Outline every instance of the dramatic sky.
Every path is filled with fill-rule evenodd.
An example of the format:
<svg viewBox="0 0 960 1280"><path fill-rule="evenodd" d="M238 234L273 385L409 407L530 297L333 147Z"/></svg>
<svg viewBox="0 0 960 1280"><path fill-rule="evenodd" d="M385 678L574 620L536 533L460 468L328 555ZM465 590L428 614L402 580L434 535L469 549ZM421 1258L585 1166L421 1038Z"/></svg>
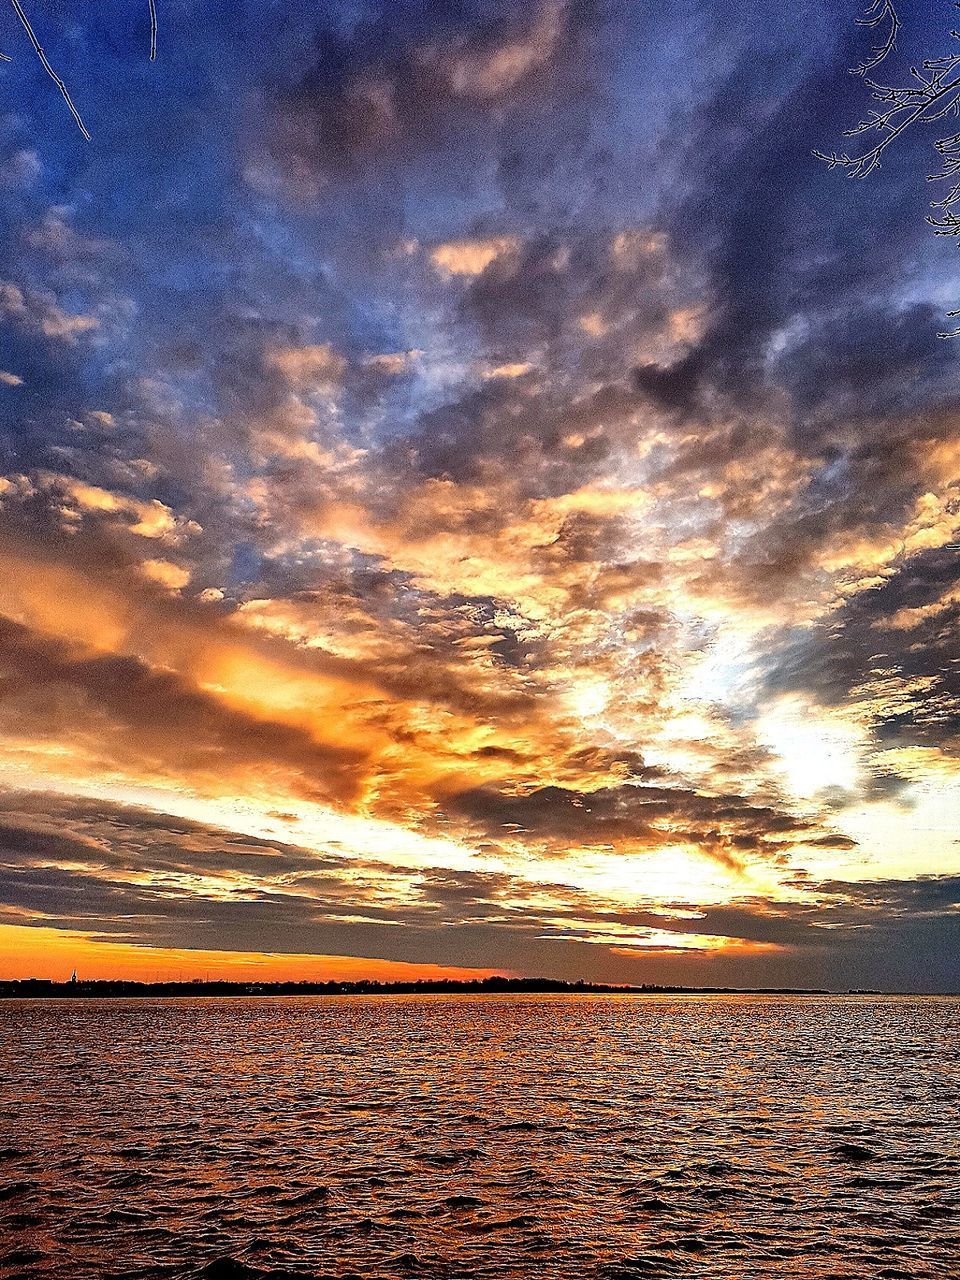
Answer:
<svg viewBox="0 0 960 1280"><path fill-rule="evenodd" d="M638 3L614 0L157 1L160 43L150 63L147 0L24 3L92 138L85 141L9 5L1 7L0 236L0 974L333 976L489 971L631 981L960 989L960 342L936 338L960 297L957 248L926 227L936 130L907 135L863 183L815 161L864 110L864 86L846 73L869 45L853 0ZM950 4L905 2L897 68L949 50Z"/></svg>

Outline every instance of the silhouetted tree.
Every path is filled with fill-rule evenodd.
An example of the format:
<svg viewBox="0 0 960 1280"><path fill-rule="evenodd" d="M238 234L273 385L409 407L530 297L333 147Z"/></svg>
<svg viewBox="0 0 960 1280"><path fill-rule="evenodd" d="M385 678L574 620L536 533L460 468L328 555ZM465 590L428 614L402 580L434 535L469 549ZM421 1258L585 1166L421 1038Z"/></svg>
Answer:
<svg viewBox="0 0 960 1280"><path fill-rule="evenodd" d="M920 67L911 66L905 84L884 83L871 74L895 49L901 25L892 0L874 0L857 24L875 30L877 40L866 59L850 72L862 78L876 104L856 126L844 132L845 137L863 140L861 146L850 152L813 153L831 168L843 168L853 178L864 178L880 166L884 151L912 127L955 119L960 115L960 53L925 59ZM933 144L941 159L941 171L928 175L928 181L949 181L950 188L941 200L931 202L935 213L926 219L937 235L960 237L960 217L953 209L960 201L960 132L937 139ZM960 336L960 328L937 335L942 338ZM953 29L949 34L960 41L960 33ZM960 316L960 310L947 313L951 317Z"/></svg>

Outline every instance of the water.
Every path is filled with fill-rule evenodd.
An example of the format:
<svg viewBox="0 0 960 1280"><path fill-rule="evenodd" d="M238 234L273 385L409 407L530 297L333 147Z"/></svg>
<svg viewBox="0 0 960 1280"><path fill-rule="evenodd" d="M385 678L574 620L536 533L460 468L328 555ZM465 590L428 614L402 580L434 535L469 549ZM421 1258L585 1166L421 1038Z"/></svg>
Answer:
<svg viewBox="0 0 960 1280"><path fill-rule="evenodd" d="M951 999L557 997L429 997L9 1002L0 1006L0 1273L5 1277L331 1277L706 1277L735 1280L757 1277L960 1277L960 1001Z"/></svg>

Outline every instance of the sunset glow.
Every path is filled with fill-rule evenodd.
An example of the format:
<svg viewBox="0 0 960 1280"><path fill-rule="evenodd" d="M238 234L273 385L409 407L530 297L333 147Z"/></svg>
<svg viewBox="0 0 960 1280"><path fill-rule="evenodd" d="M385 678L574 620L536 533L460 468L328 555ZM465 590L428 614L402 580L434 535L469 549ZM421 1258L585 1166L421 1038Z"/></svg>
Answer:
<svg viewBox="0 0 960 1280"><path fill-rule="evenodd" d="M28 58L3 63L4 250L0 304L0 976L250 976L280 978L536 975L616 981L956 988L960 891L960 468L955 345L936 339L948 254L923 228L924 193L874 177L890 252L852 214L861 187L839 182L810 155L834 125L819 77L825 58L847 57L823 14L798 25L667 13L655 42L632 10L539 0L491 17L469 7L309 6L260 59L211 15L171 6L163 97L130 50L114 4L50 42L83 97L88 145ZM689 55L708 27L710 58Z"/></svg>

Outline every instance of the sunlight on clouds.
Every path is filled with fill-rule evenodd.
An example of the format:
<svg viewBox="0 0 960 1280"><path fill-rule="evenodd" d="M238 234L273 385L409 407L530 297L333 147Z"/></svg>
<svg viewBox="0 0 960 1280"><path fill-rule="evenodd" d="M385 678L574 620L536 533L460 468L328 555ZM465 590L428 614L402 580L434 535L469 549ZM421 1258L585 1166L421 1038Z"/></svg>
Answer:
<svg viewBox="0 0 960 1280"><path fill-rule="evenodd" d="M436 246L431 253L431 259L437 269L450 276L477 276L499 257L516 249L518 241L511 237L496 237L489 239L468 239L453 241Z"/></svg>
<svg viewBox="0 0 960 1280"><path fill-rule="evenodd" d="M814 873L870 879L889 877L908 879L926 874L960 875L960 842L957 837L956 815L960 806L960 778L954 770L949 780L925 771L905 792L902 803L853 803L838 815L844 830L858 842L858 849L846 854L836 850L820 855L815 851L805 852L804 859Z"/></svg>
<svg viewBox="0 0 960 1280"><path fill-rule="evenodd" d="M117 513L128 517L130 532L149 539L166 540L177 540L183 532L199 532L199 527L192 522L179 522L169 507L157 500L147 502L108 491L64 476L48 475L41 479L62 497L61 511L68 520L76 519L81 512Z"/></svg>
<svg viewBox="0 0 960 1280"><path fill-rule="evenodd" d="M346 361L327 344L315 344L302 347L287 347L274 349L267 355L267 363L279 372L299 389L329 391L339 382L346 367Z"/></svg>
<svg viewBox="0 0 960 1280"><path fill-rule="evenodd" d="M574 886L626 903L639 904L653 902L691 906L705 902L718 903L729 901L744 892L754 881L739 871L723 867L692 849L674 845L638 856L627 853L588 851L570 854L553 871L563 873Z"/></svg>
<svg viewBox="0 0 960 1280"><path fill-rule="evenodd" d="M577 683L567 696L574 714L581 720L594 720L601 716L606 707L611 691L607 682L602 680L584 681Z"/></svg>
<svg viewBox="0 0 960 1280"><path fill-rule="evenodd" d="M188 569L169 561L157 559L141 561L141 571L149 579L159 584L171 592L177 592L189 584L191 576Z"/></svg>
<svg viewBox="0 0 960 1280"><path fill-rule="evenodd" d="M863 754L866 744L866 734L863 725L851 720L844 712L816 708L799 698L781 698L763 712L758 721L758 739L767 745L779 760L791 791L798 797L812 798L828 788L837 787L853 792L860 788L863 775Z"/></svg>
<svg viewBox="0 0 960 1280"><path fill-rule="evenodd" d="M674 976L696 960L755 979L767 951L803 955L804 973L867 947L886 964L886 929L921 939L951 906L960 788L958 429L949 344L937 341L929 297L903 281L899 254L864 259L807 171L794 183L779 161L792 106L823 69L807 47L758 59L705 68L700 126L675 137L690 31L668 21L656 49L683 73L637 114L647 79L631 5L598 20L596 6L540 0L490 17L483 6L330 12L293 25L282 76L223 37L225 77L183 75L195 130L173 130L125 195L106 168L60 148L51 167L21 145L29 114L9 119L9 208L0 296L0 457L0 784L29 794L0 812L10 911L58 914L68 935L77 901L123 942L76 933L91 962L142 967L138 937L178 959L187 941L237 946L223 971L281 972L280 961L248 950L257 928L302 949L281 971L308 972L305 947L387 944L429 960L431 948L565 971ZM788 204L753 199L751 183L777 163ZM746 91L772 125L758 136L729 115ZM799 239L778 225L793 205L805 211ZM857 895L887 875L882 906Z"/></svg>
<svg viewBox="0 0 960 1280"><path fill-rule="evenodd" d="M484 370L483 377L489 379L496 379L501 378L512 379L522 377L532 369L533 365L528 361L503 364Z"/></svg>

